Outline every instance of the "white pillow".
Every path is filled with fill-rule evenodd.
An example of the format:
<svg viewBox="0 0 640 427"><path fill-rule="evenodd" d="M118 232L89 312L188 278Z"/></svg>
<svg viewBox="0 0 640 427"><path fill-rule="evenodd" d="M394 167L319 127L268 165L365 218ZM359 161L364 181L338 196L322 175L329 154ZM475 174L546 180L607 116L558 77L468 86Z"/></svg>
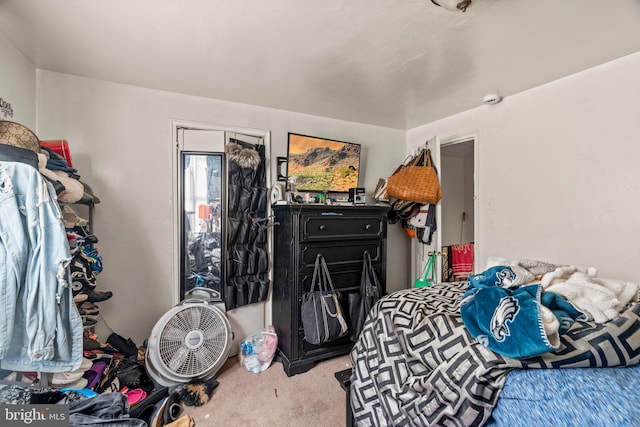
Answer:
<svg viewBox="0 0 640 427"><path fill-rule="evenodd" d="M486 270L487 269L488 269L495 266L503 265L507 265L507 260L506 258L491 256L487 258Z"/></svg>

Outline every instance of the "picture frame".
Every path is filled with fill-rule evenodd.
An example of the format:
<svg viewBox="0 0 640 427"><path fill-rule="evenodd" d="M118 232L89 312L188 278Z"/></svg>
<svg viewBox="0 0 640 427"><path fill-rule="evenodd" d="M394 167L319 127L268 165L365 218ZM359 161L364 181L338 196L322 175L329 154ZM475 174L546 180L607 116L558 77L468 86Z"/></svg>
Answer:
<svg viewBox="0 0 640 427"><path fill-rule="evenodd" d="M286 182L287 180L287 168L288 162L286 157L278 157L276 158L277 164L277 181Z"/></svg>

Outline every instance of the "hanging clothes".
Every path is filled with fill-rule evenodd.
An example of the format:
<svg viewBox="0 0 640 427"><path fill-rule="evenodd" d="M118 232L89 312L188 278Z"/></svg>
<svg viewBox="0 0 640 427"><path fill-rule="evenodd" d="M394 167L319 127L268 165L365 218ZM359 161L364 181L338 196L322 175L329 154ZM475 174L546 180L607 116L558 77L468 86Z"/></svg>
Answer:
<svg viewBox="0 0 640 427"><path fill-rule="evenodd" d="M22 371L60 372L79 369L82 359L82 320L73 302L69 266L71 259L62 217L53 186L39 173L37 154L32 150L0 142L0 250L0 300L4 302L0 323L0 367L7 370Z"/></svg>

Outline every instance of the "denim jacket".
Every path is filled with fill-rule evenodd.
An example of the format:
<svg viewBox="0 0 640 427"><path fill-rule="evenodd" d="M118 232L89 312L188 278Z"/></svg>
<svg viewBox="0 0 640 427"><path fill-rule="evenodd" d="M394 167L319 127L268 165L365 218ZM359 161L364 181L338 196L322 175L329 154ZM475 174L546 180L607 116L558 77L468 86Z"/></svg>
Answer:
<svg viewBox="0 0 640 427"><path fill-rule="evenodd" d="M82 358L82 321L73 300L69 269L70 255L61 213L52 185L39 173L37 166L37 155L33 151L7 145L0 145L0 367L7 370L24 371L61 372L78 369Z"/></svg>

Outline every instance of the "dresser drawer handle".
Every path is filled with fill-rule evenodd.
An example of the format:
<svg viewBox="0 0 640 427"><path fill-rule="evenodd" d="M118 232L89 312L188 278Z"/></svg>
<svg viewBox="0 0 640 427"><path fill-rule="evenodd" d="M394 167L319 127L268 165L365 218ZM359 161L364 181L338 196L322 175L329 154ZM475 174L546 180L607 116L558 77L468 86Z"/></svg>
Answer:
<svg viewBox="0 0 640 427"><path fill-rule="evenodd" d="M372 229L370 228L372 227L371 224L366 224L365 227L366 230Z"/></svg>
<svg viewBox="0 0 640 427"><path fill-rule="evenodd" d="M321 225L317 228L322 231L322 230L326 230L326 226L325 225Z"/></svg>

